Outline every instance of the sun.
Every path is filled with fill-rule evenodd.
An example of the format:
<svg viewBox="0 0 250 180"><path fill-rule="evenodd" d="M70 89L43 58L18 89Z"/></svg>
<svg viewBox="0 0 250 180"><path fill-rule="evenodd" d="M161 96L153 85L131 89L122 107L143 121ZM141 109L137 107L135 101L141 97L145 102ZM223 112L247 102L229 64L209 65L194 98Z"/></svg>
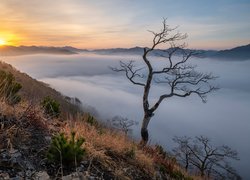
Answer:
<svg viewBox="0 0 250 180"><path fill-rule="evenodd" d="M5 40L1 39L0 40L0 46L6 45L7 43Z"/></svg>

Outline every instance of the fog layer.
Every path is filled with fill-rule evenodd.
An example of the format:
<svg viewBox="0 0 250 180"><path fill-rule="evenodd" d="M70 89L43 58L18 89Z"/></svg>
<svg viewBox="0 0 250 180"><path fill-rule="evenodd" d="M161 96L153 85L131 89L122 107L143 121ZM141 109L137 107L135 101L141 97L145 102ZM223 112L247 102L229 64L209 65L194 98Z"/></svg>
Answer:
<svg viewBox="0 0 250 180"><path fill-rule="evenodd" d="M250 173L247 169L250 165L250 145L249 141L250 133L250 85L249 81L250 77L249 69L250 65L250 61L223 61L207 59L192 59L191 62L198 65L198 69L204 72L212 72L220 78L215 82L220 86L220 90L209 95L207 104L203 104L197 96L182 98L174 97L163 102L155 114L149 125L150 138L152 142L161 143L166 149L171 150L173 146L172 139L174 135L181 136L185 135L189 136L205 135L212 139L214 143L219 145L224 144L228 145L237 150L241 159L239 162L235 162L234 165L243 177L250 177ZM123 116L141 122L142 116L142 93L143 89L139 86L135 86L128 81L122 74L118 74L110 70L108 66L118 66L120 60L136 60L138 64L143 63L139 56L105 56L89 54L83 54L81 55L60 56L50 55L37 55L10 57L3 58L4 61L11 64L18 69L37 79L47 83L57 90L68 96L78 97L83 103L95 107L103 119L107 119L117 115ZM157 94L165 90L163 85L157 85L151 94L152 101L158 97ZM139 137L139 125L134 130L135 137Z"/></svg>

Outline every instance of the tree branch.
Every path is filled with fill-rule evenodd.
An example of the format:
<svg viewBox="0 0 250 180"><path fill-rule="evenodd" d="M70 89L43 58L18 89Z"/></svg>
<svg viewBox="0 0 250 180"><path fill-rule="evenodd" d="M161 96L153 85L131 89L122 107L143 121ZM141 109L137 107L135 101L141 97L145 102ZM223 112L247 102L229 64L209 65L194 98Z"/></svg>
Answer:
<svg viewBox="0 0 250 180"><path fill-rule="evenodd" d="M145 86L145 84L140 82L138 82L134 79L137 77L140 78L144 78L144 75L139 73L143 68L139 68L135 69L134 61L130 61L127 63L120 61L120 68L118 68L110 67L110 69L116 72L125 72L125 74L127 78L128 79L134 84L136 85Z"/></svg>

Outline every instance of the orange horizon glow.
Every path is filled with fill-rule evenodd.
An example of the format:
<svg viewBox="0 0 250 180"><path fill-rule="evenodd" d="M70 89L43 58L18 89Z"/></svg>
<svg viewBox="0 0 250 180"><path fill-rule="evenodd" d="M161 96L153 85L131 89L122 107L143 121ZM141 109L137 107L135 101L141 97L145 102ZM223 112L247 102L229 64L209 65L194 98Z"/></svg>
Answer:
<svg viewBox="0 0 250 180"><path fill-rule="evenodd" d="M83 41L74 41L77 39L77 35L71 36L72 40L63 40L63 38L59 41L52 41L49 39L44 39L38 38L37 40L34 36L23 33L19 34L15 34L11 32L5 31L0 31L0 46L53 46L57 47L70 46L78 48L87 49L98 49L121 48L130 48L138 46L141 47L151 47L151 42L150 35L146 32L144 36L140 37L145 39L142 39L137 42L133 41L133 37L129 37L132 35L127 35L125 42L122 38L99 37L101 38L97 39L87 39L87 43ZM192 41L192 38L187 38L185 42L188 42L188 48L193 49L197 49L197 46L199 49L212 50L218 50L234 48L234 47L248 44L247 40L244 44L240 44L236 41L223 41L219 43L215 41L204 41L206 42L198 41ZM167 47L161 47L164 48L169 48ZM146 36L146 38L143 37ZM224 45L227 44L227 46Z"/></svg>
<svg viewBox="0 0 250 180"><path fill-rule="evenodd" d="M188 48L201 49L219 49L232 48L237 46L249 44L249 30L250 24L248 23L249 11L248 5L250 4L236 1L227 3L223 1L220 6L215 3L201 2L198 6L196 1L189 3L183 1L182 6L175 2L169 4L168 1L161 1L161 5L152 1L124 1L120 0L100 1L69 1L65 0L59 1L52 1L46 0L40 1L28 0L24 1L12 0L4 0L0 5L0 39L2 39L2 44L16 46L61 46L70 46L85 49L130 48L135 46L148 47L152 46L152 35L146 30L151 30L157 32L161 29L161 23L162 17L167 17L170 28L179 25L178 29L182 33L187 33L189 37L186 42L189 44ZM233 20L229 20L231 16ZM235 26L231 25L235 22Z"/></svg>
<svg viewBox="0 0 250 180"><path fill-rule="evenodd" d="M98 49L121 48L130 48L138 46L141 47L151 47L151 34L146 31L142 30L142 34L135 39L133 33L129 34L124 34L123 38L116 34L114 34L112 38L111 35L104 36L100 36L93 30L94 35L90 38L86 38L80 39L81 34L74 34L69 31L67 35L61 32L60 33L47 35L42 32L39 34L34 34L30 32L19 30L14 31L10 31L6 28L3 30L0 29L0 46L53 46L57 47L70 46L83 49ZM188 42L188 48L193 49L216 50L230 49L238 46L250 44L247 39L243 40L239 43L239 40L233 40L229 39L221 41L211 40L196 40L192 38L195 34L192 30L189 33L190 37L183 41ZM160 47L163 48L169 48L167 47Z"/></svg>
<svg viewBox="0 0 250 180"><path fill-rule="evenodd" d="M18 36L12 33L4 31L0 31L0 46L9 45L10 45L14 46L19 45L19 40Z"/></svg>
<svg viewBox="0 0 250 180"><path fill-rule="evenodd" d="M0 46L6 45L6 41L0 38Z"/></svg>
<svg viewBox="0 0 250 180"><path fill-rule="evenodd" d="M18 34L14 34L13 32L3 31L0 30L0 46L53 46L57 47L70 46L78 48L87 49L91 50L92 49L98 49L121 48L130 48L138 46L141 47L150 47L151 43L150 34L145 34L138 42L133 41L133 37L130 35L126 35L126 41L121 38L100 37L98 38L89 39L86 41L76 41L77 35L71 36L72 40L63 40L63 38L59 41L52 41L46 38L45 39L37 38L37 39L31 34L29 35L24 33ZM215 41L192 41L192 38L187 38L185 42L188 42L188 48L193 49L197 49L212 50L217 50L230 49L242 45L247 45L248 41L246 40L245 44L241 44L236 41L229 40L225 41L222 41L219 43ZM163 48L169 48L167 47L160 47ZM61 37L64 35L60 35Z"/></svg>

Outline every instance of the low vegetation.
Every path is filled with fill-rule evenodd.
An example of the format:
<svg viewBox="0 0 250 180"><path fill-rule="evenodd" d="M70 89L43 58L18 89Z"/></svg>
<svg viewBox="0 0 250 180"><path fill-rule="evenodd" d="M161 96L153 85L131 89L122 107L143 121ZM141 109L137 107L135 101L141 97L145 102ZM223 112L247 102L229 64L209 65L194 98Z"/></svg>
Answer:
<svg viewBox="0 0 250 180"><path fill-rule="evenodd" d="M20 84L23 87L16 93L22 97L22 100L30 102L33 104L38 104L38 106L40 106L40 102L43 101L44 97L48 96L52 98L57 101L60 105L60 112L61 110L60 116L65 117L66 117L70 114L74 116L81 111L80 106L77 105L79 104L74 104L64 96L44 83L32 78L26 74L19 71L10 65L0 61L0 70L4 71L13 75L15 79L15 82Z"/></svg>
<svg viewBox="0 0 250 180"><path fill-rule="evenodd" d="M0 116L1 123L0 138L2 143L0 146L2 154L8 154L12 159L20 153L20 157L21 161L12 165L8 163L4 164L2 160L1 166L11 177L15 177L22 172L26 173L30 167L25 167L22 163L31 164L33 169L39 169L47 172L51 178L61 177L76 171L86 177L101 177L104 179L151 179L157 177L174 177L176 172L180 172L185 177L189 177L171 157L161 152L157 146L148 146L141 148L138 143L133 141L127 137L124 133L110 129L99 123L91 124L88 120L90 115L86 114L80 115L76 118L72 119L63 119L55 118L52 120L47 119L43 112L38 106L27 103L19 103L14 109L2 101L1 106L1 113L6 116ZM4 158L0 156L0 159Z"/></svg>
<svg viewBox="0 0 250 180"><path fill-rule="evenodd" d="M60 104L55 100L49 96L46 97L42 100L41 105L45 113L46 114L51 117L59 117L60 111Z"/></svg>
<svg viewBox="0 0 250 180"><path fill-rule="evenodd" d="M69 139L62 133L59 134L54 136L51 143L47 154L47 158L53 163L59 163L62 165L66 166L70 166L73 164L76 166L82 159L85 154L85 149L82 147L85 140L81 137L77 139L75 137L75 132L71 132L70 139Z"/></svg>
<svg viewBox="0 0 250 180"><path fill-rule="evenodd" d="M12 73L1 70L0 71L0 97L5 100L8 104L13 105L14 105L20 102L21 100L20 94L19 96L18 93L22 87L22 85L21 84L16 82L15 79L15 78Z"/></svg>

